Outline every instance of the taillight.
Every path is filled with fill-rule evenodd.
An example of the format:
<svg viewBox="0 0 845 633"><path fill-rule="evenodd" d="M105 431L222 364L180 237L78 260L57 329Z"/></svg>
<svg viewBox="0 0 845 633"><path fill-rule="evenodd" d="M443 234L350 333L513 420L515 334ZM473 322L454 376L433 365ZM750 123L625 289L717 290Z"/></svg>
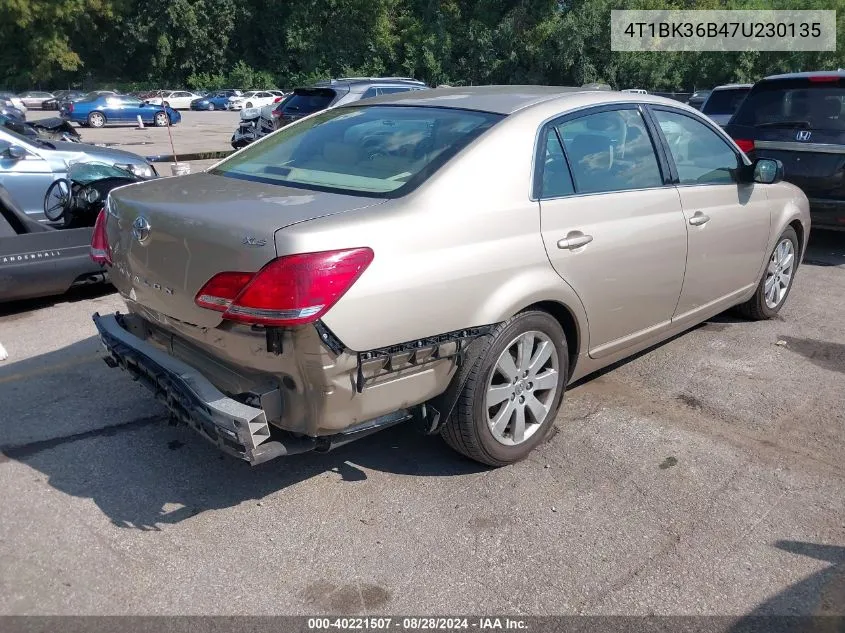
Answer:
<svg viewBox="0 0 845 633"><path fill-rule="evenodd" d="M274 103L280 103L278 102L282 101L283 97L276 97L273 102Z"/></svg>
<svg viewBox="0 0 845 633"><path fill-rule="evenodd" d="M253 277L253 273L243 272L224 272L216 275L206 283L197 295L195 301L199 306L214 310L225 311Z"/></svg>
<svg viewBox="0 0 845 633"><path fill-rule="evenodd" d="M838 82L840 78L838 75L812 75L807 78L812 83L819 83Z"/></svg>
<svg viewBox="0 0 845 633"><path fill-rule="evenodd" d="M226 272L216 275L204 285L195 298L196 303L202 307L224 312L225 319L252 324L278 326L290 326L311 323L322 317L349 289L372 262L375 253L367 247L351 249L319 252L284 256L271 261L255 274L239 272Z"/></svg>
<svg viewBox="0 0 845 633"><path fill-rule="evenodd" d="M90 249L90 256L93 261L102 265L112 265L111 253L106 230L107 217L105 207L99 211L99 213L96 219L92 235L92 239Z"/></svg>
<svg viewBox="0 0 845 633"><path fill-rule="evenodd" d="M737 145L743 152L748 153L754 149L755 145L754 140L746 139L735 139L735 142Z"/></svg>

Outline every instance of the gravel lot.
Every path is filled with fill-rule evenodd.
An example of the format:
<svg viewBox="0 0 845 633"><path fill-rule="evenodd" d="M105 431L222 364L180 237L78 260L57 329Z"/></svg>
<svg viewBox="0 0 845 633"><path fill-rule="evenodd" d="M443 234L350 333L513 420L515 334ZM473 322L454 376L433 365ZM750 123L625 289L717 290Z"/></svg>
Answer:
<svg viewBox="0 0 845 633"><path fill-rule="evenodd" d="M816 234L785 309L771 322L751 323L726 314L570 389L551 439L522 464L491 471L454 455L439 438L418 436L411 428L394 428L328 454L286 458L254 468L220 455L190 430L166 425L164 411L123 372L108 369L101 359L90 315L122 308L116 294L91 292L0 308L0 337L11 357L0 365L0 508L0 614L380 614L845 614L845 292L845 234ZM187 121L202 121L205 151L227 144L237 113L183 113ZM149 138L160 144L165 130L83 130L84 138ZM187 125L174 128L174 140L186 150L193 141Z"/></svg>

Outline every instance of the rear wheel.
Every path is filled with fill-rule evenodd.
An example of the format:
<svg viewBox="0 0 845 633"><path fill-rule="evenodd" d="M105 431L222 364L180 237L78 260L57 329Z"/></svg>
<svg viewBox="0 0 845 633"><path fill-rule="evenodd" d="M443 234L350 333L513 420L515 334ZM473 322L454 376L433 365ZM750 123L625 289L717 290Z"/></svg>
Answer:
<svg viewBox="0 0 845 633"><path fill-rule="evenodd" d="M106 118L102 113L98 112L93 112L88 115L87 120L89 126L95 128L100 128L104 126L106 122Z"/></svg>
<svg viewBox="0 0 845 633"><path fill-rule="evenodd" d="M447 444L457 451L476 461L493 466L502 466L524 459L548 434L561 403L568 375L568 353L565 335L558 321L546 312L528 311L519 314L496 328L486 350L482 351L471 369L455 410L443 429L442 434Z"/></svg>
<svg viewBox="0 0 845 633"><path fill-rule="evenodd" d="M164 127L168 126L169 122L169 115L165 112L157 112L154 118L154 122L155 126L160 127Z"/></svg>
<svg viewBox="0 0 845 633"><path fill-rule="evenodd" d="M208 108L209 111L213 111L215 110L215 106L214 103L209 103Z"/></svg>
<svg viewBox="0 0 845 633"><path fill-rule="evenodd" d="M245 105L246 108L252 108L253 106L254 105L250 102L247 102Z"/></svg>
<svg viewBox="0 0 845 633"><path fill-rule="evenodd" d="M763 320L773 318L782 307L791 289L798 266L798 259L799 247L797 235L792 227L788 227L778 239L767 263L765 270L755 293L750 300L738 306L738 310L745 316L754 320Z"/></svg>

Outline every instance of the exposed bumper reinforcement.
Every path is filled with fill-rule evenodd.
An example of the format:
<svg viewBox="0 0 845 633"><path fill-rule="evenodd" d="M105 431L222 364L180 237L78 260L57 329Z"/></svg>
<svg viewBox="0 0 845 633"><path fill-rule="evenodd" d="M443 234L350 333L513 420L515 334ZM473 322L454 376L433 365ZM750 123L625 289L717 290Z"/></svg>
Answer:
<svg viewBox="0 0 845 633"><path fill-rule="evenodd" d="M93 319L108 355L105 360L111 367L119 366L150 389L178 420L187 423L224 452L255 465L277 457L310 451L316 447L316 439L291 437L283 442L271 438L270 426L262 409L246 405L223 394L195 369L149 344L126 330L121 323L123 317L119 314L104 316L95 313Z"/></svg>

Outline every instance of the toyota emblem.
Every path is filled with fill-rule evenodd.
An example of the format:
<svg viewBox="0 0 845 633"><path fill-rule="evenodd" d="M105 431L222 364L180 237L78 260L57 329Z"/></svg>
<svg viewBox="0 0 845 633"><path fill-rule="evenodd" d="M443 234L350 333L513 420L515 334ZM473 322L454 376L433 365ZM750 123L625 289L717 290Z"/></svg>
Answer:
<svg viewBox="0 0 845 633"><path fill-rule="evenodd" d="M132 225L132 235L140 244L144 244L149 239L151 227L147 219L142 216L138 216L134 221Z"/></svg>

